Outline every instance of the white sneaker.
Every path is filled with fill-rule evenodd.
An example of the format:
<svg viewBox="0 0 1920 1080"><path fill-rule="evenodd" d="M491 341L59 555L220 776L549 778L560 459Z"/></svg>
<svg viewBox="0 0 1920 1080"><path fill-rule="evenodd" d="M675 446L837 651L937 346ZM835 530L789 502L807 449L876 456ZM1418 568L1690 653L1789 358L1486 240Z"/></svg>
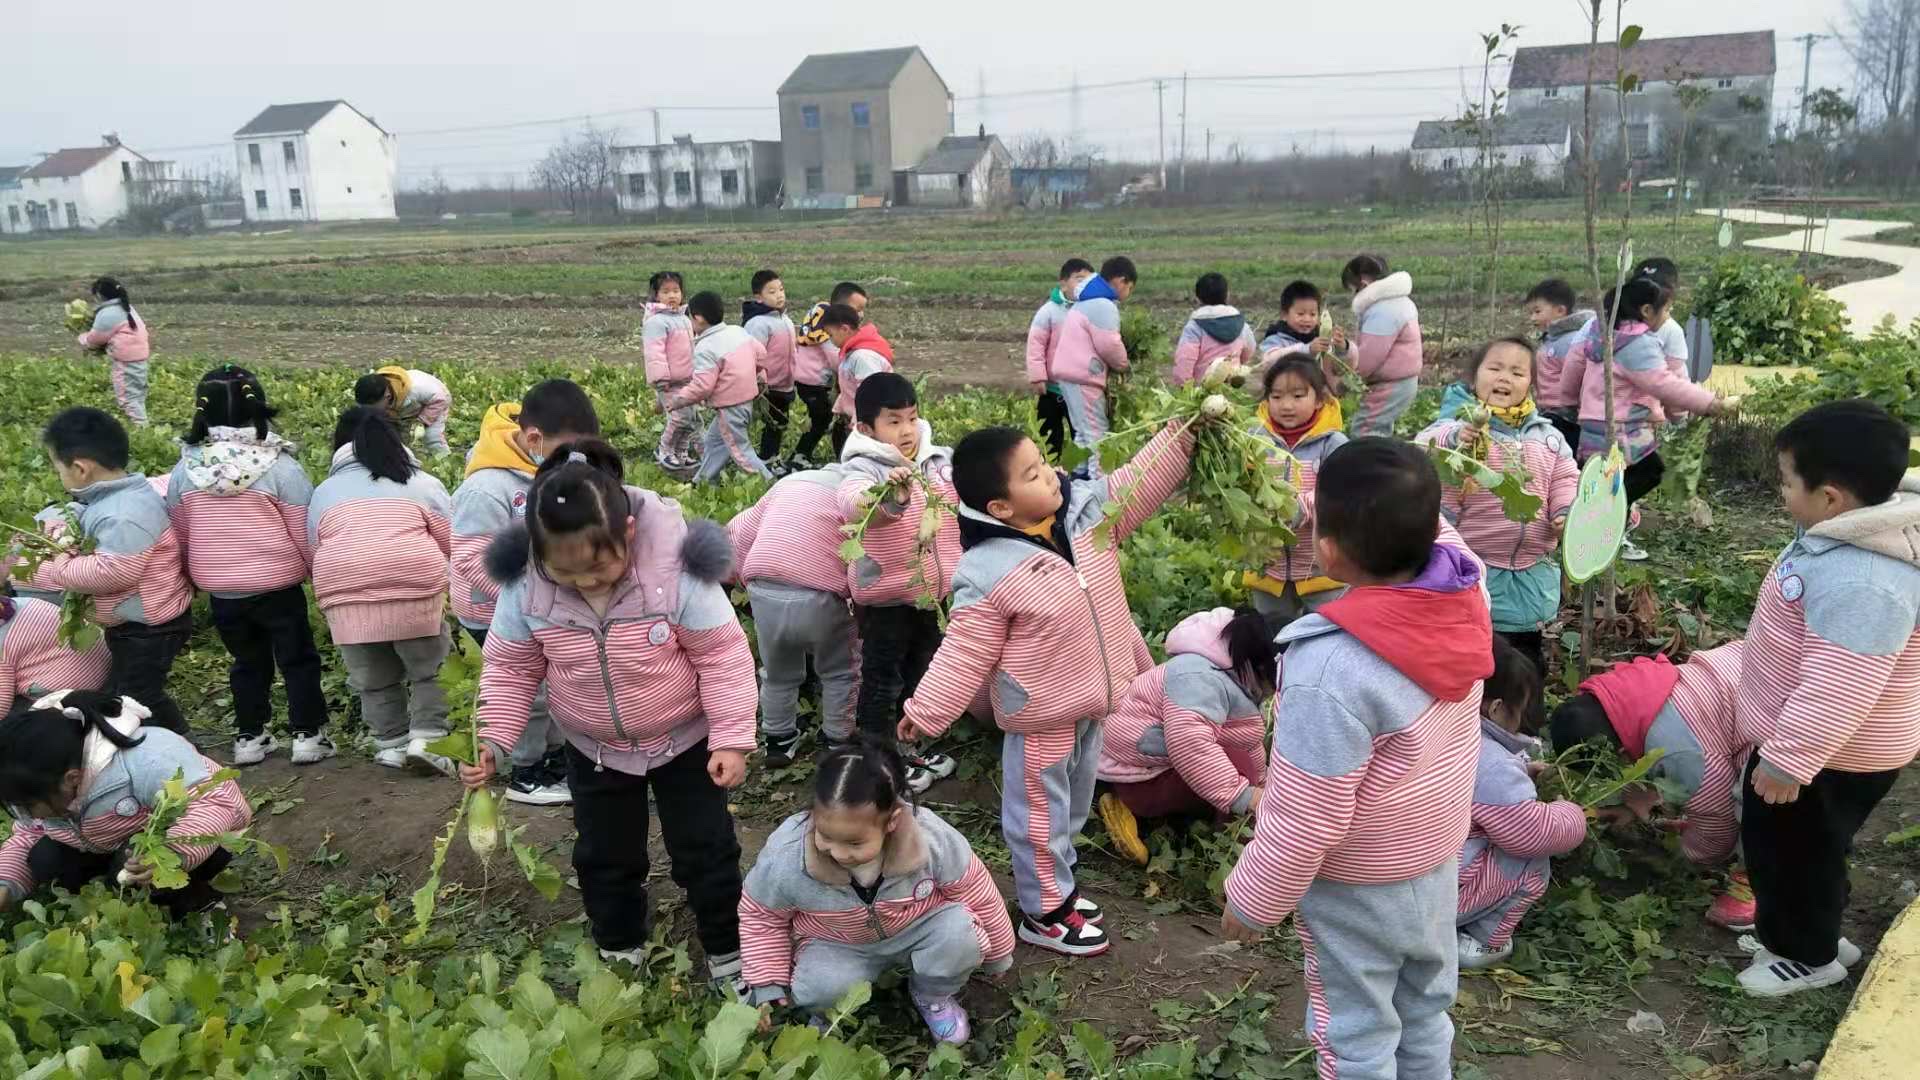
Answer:
<svg viewBox="0 0 1920 1080"><path fill-rule="evenodd" d="M1464 970L1480 970L1497 966L1509 959L1514 951L1511 943L1500 949L1493 949L1467 933L1458 933L1458 967Z"/></svg>
<svg viewBox="0 0 1920 1080"><path fill-rule="evenodd" d="M257 736L238 735L233 743L232 762L235 766L247 766L262 763L278 746L277 741L271 732L264 732Z"/></svg>
<svg viewBox="0 0 1920 1080"><path fill-rule="evenodd" d="M415 774L426 776L440 775L450 777L456 775L456 767L453 760L445 756L427 750L428 739L423 738L412 738L407 744L404 755L405 767Z"/></svg>
<svg viewBox="0 0 1920 1080"><path fill-rule="evenodd" d="M1836 959L1843 967L1851 968L1861 960L1863 954L1861 950L1843 936L1838 942ZM1748 955L1757 955L1765 949L1753 934L1741 934L1737 940L1737 946Z"/></svg>
<svg viewBox="0 0 1920 1080"><path fill-rule="evenodd" d="M713 986L723 994L730 994L734 1000L745 1001L751 993L744 980L742 959L740 953L736 952L722 958L709 958L710 979Z"/></svg>
<svg viewBox="0 0 1920 1080"><path fill-rule="evenodd" d="M599 949L599 955L602 960L611 963L623 961L633 966L637 969L643 967L645 959L645 946L624 950L617 950Z"/></svg>
<svg viewBox="0 0 1920 1080"><path fill-rule="evenodd" d="M1749 967L1736 976L1740 987L1751 996L1773 998L1840 983L1848 976L1847 968L1837 960L1820 967L1812 967L1781 957L1762 947Z"/></svg>
<svg viewBox="0 0 1920 1080"><path fill-rule="evenodd" d="M908 784L914 795L923 794L937 781L952 775L957 770L957 763L948 755L930 752L921 754L910 751L904 755L907 768Z"/></svg>
<svg viewBox="0 0 1920 1080"><path fill-rule="evenodd" d="M1628 538L1624 538L1621 543L1619 551L1619 558L1624 561L1631 562L1640 562L1647 561L1650 557L1648 552Z"/></svg>
<svg viewBox="0 0 1920 1080"><path fill-rule="evenodd" d="M407 758L405 746L378 749L373 756L373 760L376 765L398 770L407 768Z"/></svg>
<svg viewBox="0 0 1920 1080"><path fill-rule="evenodd" d="M296 735L291 755L293 764L298 765L312 764L334 757L337 752L335 745L325 733L316 733L311 735Z"/></svg>

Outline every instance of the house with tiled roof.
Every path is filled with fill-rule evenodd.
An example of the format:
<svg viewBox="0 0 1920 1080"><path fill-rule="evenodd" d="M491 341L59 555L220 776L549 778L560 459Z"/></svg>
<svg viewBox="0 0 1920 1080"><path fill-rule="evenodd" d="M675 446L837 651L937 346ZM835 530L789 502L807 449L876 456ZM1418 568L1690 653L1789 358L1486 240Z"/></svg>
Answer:
<svg viewBox="0 0 1920 1080"><path fill-rule="evenodd" d="M1520 170L1535 179L1549 182L1559 179L1570 156L1571 136L1567 122L1552 116L1522 118L1503 114L1485 131L1471 120L1420 121L1411 142L1411 164L1418 169L1441 173L1470 170L1476 166L1484 149L1490 150L1493 161L1502 168Z"/></svg>
<svg viewBox="0 0 1920 1080"><path fill-rule="evenodd" d="M247 222L323 222L395 219L394 194L398 150L393 136L347 101L336 99L269 106L234 133L236 159Z"/></svg>
<svg viewBox="0 0 1920 1080"><path fill-rule="evenodd" d="M130 209L174 190L173 162L153 161L121 143L116 135L106 135L97 146L64 148L47 154L37 163L0 169L0 231L9 233L99 229L122 219Z"/></svg>
<svg viewBox="0 0 1920 1080"><path fill-rule="evenodd" d="M1764 142L1771 128L1771 111L1777 62L1773 30L1639 40L1622 52L1611 42L1602 42L1593 56L1595 146L1618 143L1616 63L1637 80L1626 93L1627 137L1636 156L1663 156L1685 119L1679 87L1695 87L1704 95L1693 116L1693 132L1717 130L1754 143ZM1515 117L1551 118L1568 123L1576 148L1582 135L1582 104L1589 66L1587 44L1516 48L1508 77L1506 110Z"/></svg>
<svg viewBox="0 0 1920 1080"><path fill-rule="evenodd" d="M909 202L912 170L951 133L953 95L921 49L911 47L808 55L779 87L778 94L786 205L801 207L877 205Z"/></svg>

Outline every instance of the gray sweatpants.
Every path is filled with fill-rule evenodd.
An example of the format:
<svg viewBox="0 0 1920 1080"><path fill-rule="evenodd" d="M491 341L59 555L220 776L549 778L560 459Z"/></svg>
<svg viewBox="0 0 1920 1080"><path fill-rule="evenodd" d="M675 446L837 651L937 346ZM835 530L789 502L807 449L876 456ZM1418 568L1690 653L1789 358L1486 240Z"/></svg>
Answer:
<svg viewBox="0 0 1920 1080"><path fill-rule="evenodd" d="M665 420L661 438L656 451L656 460L663 468L674 470L692 467L695 463L694 452L699 440L698 406L692 405L665 410L665 403L669 395L687 384L681 382L667 385L664 390L655 390L664 410Z"/></svg>
<svg viewBox="0 0 1920 1080"><path fill-rule="evenodd" d="M1037 919L1058 911L1075 892L1073 869L1077 861L1073 839L1086 823L1091 806L1105 729L1100 721L1082 721L1074 728L1028 733L1008 733L1003 740L1003 831L1010 853L1018 903L1024 913Z"/></svg>
<svg viewBox="0 0 1920 1080"><path fill-rule="evenodd" d="M1065 404L1075 444L1094 453L1085 468L1088 476L1098 478L1102 473L1097 444L1110 430L1108 405L1104 388L1063 382L1060 386L1061 397Z"/></svg>
<svg viewBox="0 0 1920 1080"><path fill-rule="evenodd" d="M1393 437L1396 421L1412 404L1417 394L1418 377L1409 377L1403 379L1371 384L1365 388L1357 413L1349 422L1349 435L1356 438L1368 436Z"/></svg>
<svg viewBox="0 0 1920 1080"><path fill-rule="evenodd" d="M771 479L772 473L758 455L749 436L753 410L751 403L718 408L705 436L703 452L694 483L708 483L717 479L731 461L747 472Z"/></svg>
<svg viewBox="0 0 1920 1080"><path fill-rule="evenodd" d="M1305 1030L1319 1057L1319 1076L1351 1080L1450 1080L1453 1028L1448 1013L1458 988L1458 954L1455 929L1458 862L1456 857L1415 879L1380 885L1350 885L1317 878L1299 902L1294 924L1304 947L1307 998Z"/></svg>
<svg viewBox="0 0 1920 1080"><path fill-rule="evenodd" d="M859 679L860 652L857 629L847 600L831 593L778 582L750 580L746 587L751 606L761 665L760 707L762 732L769 736L790 736L796 731L798 696L810 656L822 687L821 722L823 734L839 742L852 738Z"/></svg>
<svg viewBox="0 0 1920 1080"><path fill-rule="evenodd" d="M855 945L815 938L805 940L795 953L791 988L792 1005L820 1012L830 1008L856 984L877 982L881 973L906 966L910 991L926 999L957 994L982 963L980 939L970 912L963 904L948 904L894 935L875 942Z"/></svg>
<svg viewBox="0 0 1920 1080"><path fill-rule="evenodd" d="M1249 593L1251 605L1264 618L1269 629L1276 635L1289 624L1307 614L1317 612L1321 607L1345 594L1345 589L1331 589L1302 596L1297 590L1296 583L1289 581L1284 592L1280 597L1256 588Z"/></svg>
<svg viewBox="0 0 1920 1080"><path fill-rule="evenodd" d="M452 644L444 627L436 636L391 642L342 645L338 646L348 672L349 684L359 695L363 720L382 749L403 745L410 738L438 739L448 733L448 702L436 678Z"/></svg>
<svg viewBox="0 0 1920 1080"><path fill-rule="evenodd" d="M146 406L149 382L149 361L126 362L110 361L110 377L117 403L123 412L135 426L143 427L148 424Z"/></svg>

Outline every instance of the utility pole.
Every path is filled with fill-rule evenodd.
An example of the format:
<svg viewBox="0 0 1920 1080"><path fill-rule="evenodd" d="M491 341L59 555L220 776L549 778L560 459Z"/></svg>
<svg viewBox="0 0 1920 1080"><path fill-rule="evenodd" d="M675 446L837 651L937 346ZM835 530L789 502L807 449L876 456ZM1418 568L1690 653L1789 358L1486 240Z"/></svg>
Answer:
<svg viewBox="0 0 1920 1080"><path fill-rule="evenodd" d="M979 103L979 122L983 127L988 126L989 121L984 68L978 68L977 73L977 92Z"/></svg>
<svg viewBox="0 0 1920 1080"><path fill-rule="evenodd" d="M1179 173L1180 189L1183 195L1187 192L1187 122L1188 77L1183 71L1180 113L1179 160Z"/></svg>
<svg viewBox="0 0 1920 1080"><path fill-rule="evenodd" d="M1211 153L1212 135L1210 127L1205 129L1205 156L1204 161L1210 174Z"/></svg>
<svg viewBox="0 0 1920 1080"><path fill-rule="evenodd" d="M1797 131L1804 131L1806 126L1807 110L1807 100L1810 88L1810 68L1811 50L1816 43L1828 39L1830 35L1808 33L1792 39L1803 44L1803 79L1801 88L1799 114Z"/></svg>
<svg viewBox="0 0 1920 1080"><path fill-rule="evenodd" d="M657 106L650 109L652 118L654 146L660 145L664 143L661 112Z"/></svg>
<svg viewBox="0 0 1920 1080"><path fill-rule="evenodd" d="M1165 152L1164 95L1166 87L1164 80L1156 80L1154 86L1158 103L1158 168L1159 188L1163 193L1166 189L1167 178Z"/></svg>
<svg viewBox="0 0 1920 1080"><path fill-rule="evenodd" d="M1072 158L1078 154L1081 137L1081 96L1076 70L1073 74L1069 102L1070 111L1069 124L1069 145L1061 156L1070 163Z"/></svg>

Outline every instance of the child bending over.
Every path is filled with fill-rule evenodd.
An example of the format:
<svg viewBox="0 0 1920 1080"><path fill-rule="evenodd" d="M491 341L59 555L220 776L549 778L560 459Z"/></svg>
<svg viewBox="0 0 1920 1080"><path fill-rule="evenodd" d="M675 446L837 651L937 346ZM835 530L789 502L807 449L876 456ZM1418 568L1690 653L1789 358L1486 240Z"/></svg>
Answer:
<svg viewBox="0 0 1920 1080"><path fill-rule="evenodd" d="M446 426L452 404L450 392L443 382L426 372L397 366L386 366L360 378L354 388L356 404L381 409L405 435L416 421L423 427L423 440L428 452L437 455L449 452Z"/></svg>
<svg viewBox="0 0 1920 1080"><path fill-rule="evenodd" d="M97 690L105 684L111 659L104 641L96 639L86 650L76 651L59 641L60 606L38 598L0 596L0 695L11 695L13 709L27 708L43 696L61 689Z"/></svg>

